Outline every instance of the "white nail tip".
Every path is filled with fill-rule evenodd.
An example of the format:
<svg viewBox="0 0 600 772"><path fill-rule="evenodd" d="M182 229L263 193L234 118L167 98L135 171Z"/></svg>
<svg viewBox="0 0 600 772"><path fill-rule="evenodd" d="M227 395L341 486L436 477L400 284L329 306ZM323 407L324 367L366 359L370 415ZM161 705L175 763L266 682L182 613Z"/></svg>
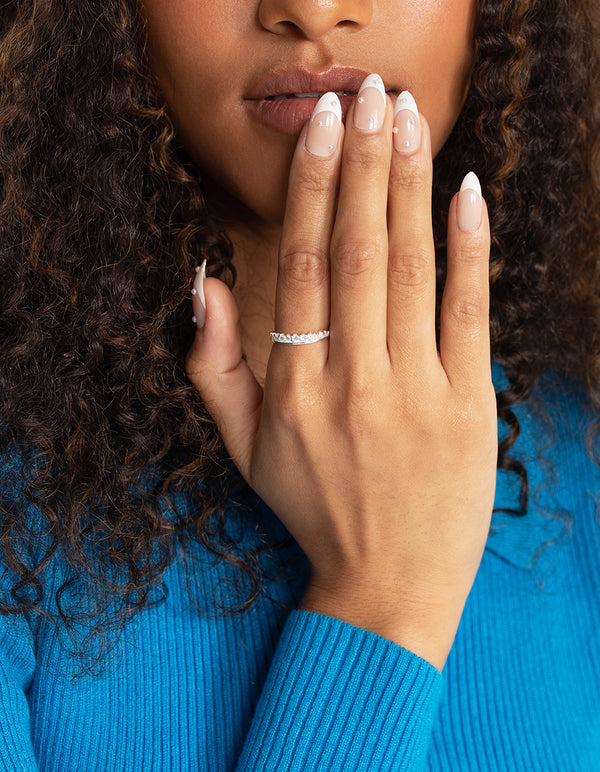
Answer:
<svg viewBox="0 0 600 772"><path fill-rule="evenodd" d="M337 116L340 122L342 121L342 110L339 98L334 92L327 92L318 101L313 111L313 117L319 113L324 112L330 112Z"/></svg>
<svg viewBox="0 0 600 772"><path fill-rule="evenodd" d="M476 174L471 171L465 176L460 189L460 193L468 189L476 191L481 197L482 192L480 183L478 178Z"/></svg>
<svg viewBox="0 0 600 772"><path fill-rule="evenodd" d="M360 87L358 93L360 94L364 89L369 88L376 88L381 94L385 100L386 95L385 88L383 81L378 74L370 74L365 78Z"/></svg>
<svg viewBox="0 0 600 772"><path fill-rule="evenodd" d="M403 91L397 97L394 110L394 115L403 110L408 110L414 113L418 119L419 113L415 99L409 91Z"/></svg>
<svg viewBox="0 0 600 772"><path fill-rule="evenodd" d="M203 285L205 277L207 260L205 259L200 267L196 267L196 276L193 285L192 294L200 299L204 310L206 307Z"/></svg>

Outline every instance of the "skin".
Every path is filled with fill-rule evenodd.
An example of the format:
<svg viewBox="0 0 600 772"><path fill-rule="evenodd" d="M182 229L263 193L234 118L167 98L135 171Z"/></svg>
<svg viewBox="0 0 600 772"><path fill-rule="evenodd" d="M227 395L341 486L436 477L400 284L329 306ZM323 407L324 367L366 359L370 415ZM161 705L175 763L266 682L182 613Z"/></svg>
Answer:
<svg viewBox="0 0 600 772"><path fill-rule="evenodd" d="M430 125L434 156L440 150L454 125L465 98L472 66L472 42L476 0L230 0L170 0L166 14L164 0L141 0L148 24L152 69L165 96L182 142L203 171L212 177L211 193L231 219L230 235L235 245L238 276L236 297L240 311L244 351L259 381L263 384L270 348L268 332L273 329L278 245L295 138L262 126L249 116L243 98L262 77L280 66L303 66L322 72L334 64L351 66L380 74L387 88L409 89Z"/></svg>
<svg viewBox="0 0 600 772"><path fill-rule="evenodd" d="M243 99L258 80L278 66L302 65L321 71L337 63L379 73L388 87L410 90L430 124L434 156L441 149L463 105L472 66L471 44L476 0L344 0L244 0L170 0L167 14L163 0L142 0L149 26L152 66L172 112L182 141L196 162L263 221L281 224L289 169L296 139L259 125L245 110Z"/></svg>
<svg viewBox="0 0 600 772"><path fill-rule="evenodd" d="M483 554L493 507L497 447L495 398L490 369L488 267L490 236L485 202L474 197L475 224L465 228L465 196L455 197L449 211L448 270L441 311L440 351L435 340L435 262L431 221L432 159L452 127L464 97L470 63L471 3L366 1L209 3L177 0L163 25L156 0L148 0L156 67L188 146L201 164L209 144L216 151L205 167L252 213L238 222L236 262L257 261L266 277L275 252L272 330L287 331L331 329L330 339L306 346L270 345L264 385L242 356L243 328L237 323L241 305L220 280L205 280L206 318L187 357L186 370L218 425L229 452L246 480L278 515L309 558L312 572L301 607L330 615L372 631L411 650L442 671ZM386 96L384 124L366 132L353 125L354 102L328 159L308 152L304 126L289 162L289 136L270 147L260 132L245 121L238 102L247 80L283 58L288 62L351 63L379 73L402 72L422 108L418 148L406 155L393 143L393 102ZM202 59L229 96L216 97L215 110L200 112L198 92L159 61L161 50L174 67L178 56L199 70ZM289 169L289 186L282 226L273 205ZM263 169L247 148L273 158ZM204 39L204 50L193 54L188 41ZM238 141L249 142L240 155Z"/></svg>

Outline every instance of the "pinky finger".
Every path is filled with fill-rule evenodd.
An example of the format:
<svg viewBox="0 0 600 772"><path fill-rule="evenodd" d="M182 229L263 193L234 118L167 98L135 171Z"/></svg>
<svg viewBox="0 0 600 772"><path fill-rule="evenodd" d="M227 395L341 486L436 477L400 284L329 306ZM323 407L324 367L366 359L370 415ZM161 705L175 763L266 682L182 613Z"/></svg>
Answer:
<svg viewBox="0 0 600 772"><path fill-rule="evenodd" d="M449 213L448 236L447 277L442 299L440 325L440 354L443 367L451 384L471 391L479 385L488 385L491 379L491 364L489 322L489 267L490 237L487 207L482 197L480 184L475 174L471 172L465 177L460 191L452 200Z"/></svg>

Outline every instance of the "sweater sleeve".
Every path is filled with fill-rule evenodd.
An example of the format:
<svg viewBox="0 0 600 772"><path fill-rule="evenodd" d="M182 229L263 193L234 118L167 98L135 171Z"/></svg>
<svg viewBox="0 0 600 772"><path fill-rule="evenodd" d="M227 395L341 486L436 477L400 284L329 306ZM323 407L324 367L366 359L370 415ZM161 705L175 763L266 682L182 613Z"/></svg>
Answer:
<svg viewBox="0 0 600 772"><path fill-rule="evenodd" d="M424 768L443 683L442 675L433 665L390 641L341 621L308 611L295 610L289 616L278 644L237 768L237 772L309 772L313 770L390 772L417 771Z"/></svg>
<svg viewBox="0 0 600 772"><path fill-rule="evenodd" d="M38 768L31 740L29 707L26 692L31 682L35 666L35 657L31 630L26 620L22 617L9 617L1 615L0 623L0 772L35 772Z"/></svg>

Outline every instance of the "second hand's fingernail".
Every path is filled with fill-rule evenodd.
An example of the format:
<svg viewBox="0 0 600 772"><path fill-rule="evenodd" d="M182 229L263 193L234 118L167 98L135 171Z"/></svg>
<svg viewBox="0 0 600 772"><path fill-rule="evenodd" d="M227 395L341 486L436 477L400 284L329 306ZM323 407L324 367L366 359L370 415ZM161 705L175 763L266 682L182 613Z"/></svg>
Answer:
<svg viewBox="0 0 600 772"><path fill-rule="evenodd" d="M202 329L205 323L206 313L206 307L204 291L204 281L207 261L205 259L200 267L196 267L196 276L191 293L192 293L192 303L194 314L192 321L197 325L198 329Z"/></svg>
<svg viewBox="0 0 600 772"><path fill-rule="evenodd" d="M481 224L482 212L482 205L481 186L477 176L473 172L469 172L465 177L462 183L457 204L457 221L459 229L465 232L474 232L478 230Z"/></svg>
<svg viewBox="0 0 600 772"><path fill-rule="evenodd" d="M357 98L354 111L354 126L359 129L365 131L377 131L382 127L385 115L386 101L386 94L384 85L381 77L376 74L370 74L363 82L360 87Z"/></svg>
<svg viewBox="0 0 600 772"><path fill-rule="evenodd" d="M398 97L395 104L394 113L394 117L393 140L395 149L399 152L405 155L409 155L415 152L420 147L421 139L421 127L418 110L414 97L407 91L403 91Z"/></svg>
<svg viewBox="0 0 600 772"><path fill-rule="evenodd" d="M321 97L314 108L307 132L305 142L307 150L312 154L319 157L328 157L334 154L338 144L341 130L342 112L339 97L333 92L328 92Z"/></svg>

